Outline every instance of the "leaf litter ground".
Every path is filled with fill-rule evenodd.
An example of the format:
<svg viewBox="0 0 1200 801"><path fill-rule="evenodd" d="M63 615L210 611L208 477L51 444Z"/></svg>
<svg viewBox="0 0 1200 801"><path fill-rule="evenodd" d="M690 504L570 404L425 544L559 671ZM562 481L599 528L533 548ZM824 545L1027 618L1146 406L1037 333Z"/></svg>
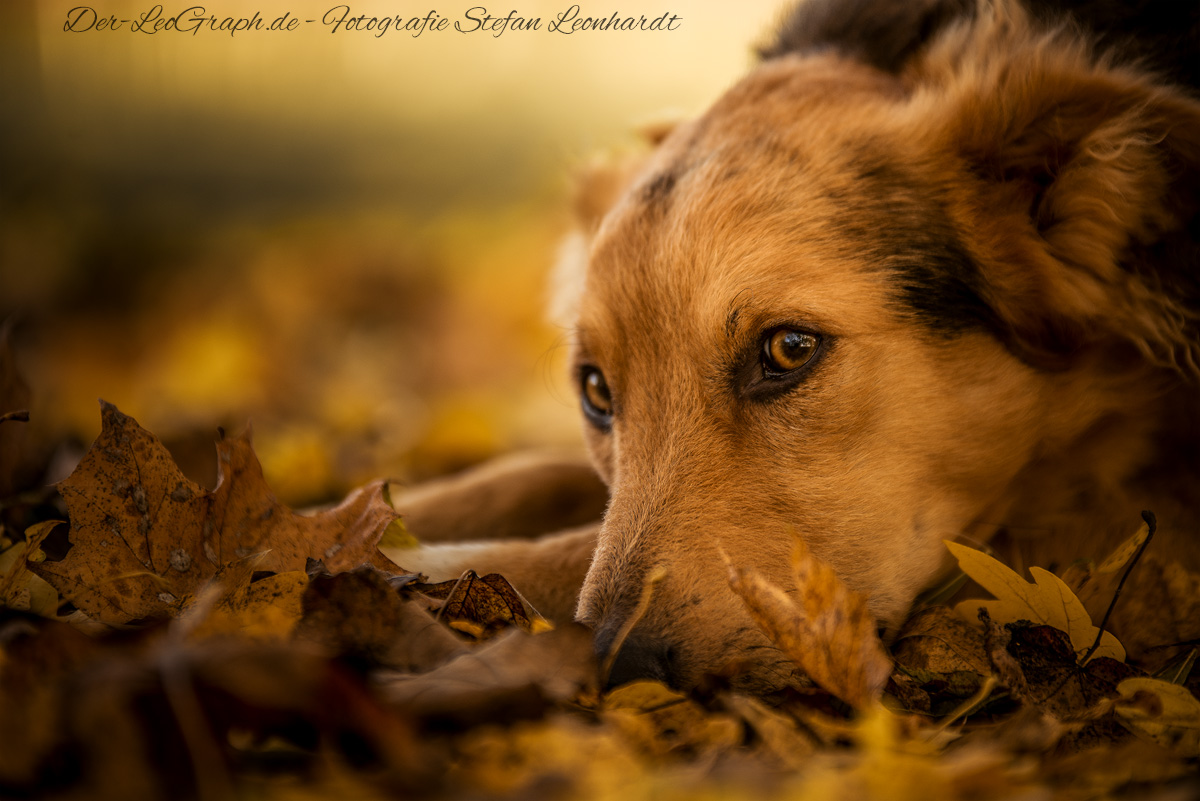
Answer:
<svg viewBox="0 0 1200 801"><path fill-rule="evenodd" d="M0 796L36 798L554 798L1007 799L1188 798L1199 792L1200 708L1195 648L1158 651L1153 675L1126 660L1121 643L1095 623L1081 599L1110 597L1153 535L1149 526L1096 569L1071 568L1062 578L1036 570L1032 584L978 550L950 545L964 573L996 599L920 609L886 650L863 601L799 544L792 560L800 595L787 594L750 569L729 563L730 588L796 668L792 688L765 699L741 695L719 681L689 694L641 681L601 694L588 631L574 624L552 628L502 576L468 573L455 581L429 585L383 555L379 545L409 540L381 481L358 490L336 507L300 515L274 500L246 434L218 441L218 485L210 492L185 479L157 439L111 405L102 406L103 432L61 490L69 517L69 550L55 560L43 548L61 527L52 521L32 526L0 555Z"/></svg>

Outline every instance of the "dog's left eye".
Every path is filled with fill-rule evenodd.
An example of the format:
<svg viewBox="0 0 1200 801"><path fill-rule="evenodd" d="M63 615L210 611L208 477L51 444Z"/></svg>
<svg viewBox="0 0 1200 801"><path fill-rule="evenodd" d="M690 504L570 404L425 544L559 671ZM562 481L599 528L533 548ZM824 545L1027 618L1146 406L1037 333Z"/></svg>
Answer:
<svg viewBox="0 0 1200 801"><path fill-rule="evenodd" d="M794 372L807 364L816 353L819 343L818 338L812 334L794 329L782 328L771 333L763 340L762 361L764 375L769 378L775 378Z"/></svg>
<svg viewBox="0 0 1200 801"><path fill-rule="evenodd" d="M581 390L582 406L586 416L596 427L605 431L611 427L613 410L611 393L603 374L596 368L588 366L581 370Z"/></svg>

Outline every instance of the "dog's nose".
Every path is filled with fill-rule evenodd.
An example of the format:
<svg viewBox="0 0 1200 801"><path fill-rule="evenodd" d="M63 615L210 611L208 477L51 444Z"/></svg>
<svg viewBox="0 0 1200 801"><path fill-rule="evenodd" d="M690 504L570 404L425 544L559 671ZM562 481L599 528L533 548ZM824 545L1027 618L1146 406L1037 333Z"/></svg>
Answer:
<svg viewBox="0 0 1200 801"><path fill-rule="evenodd" d="M665 641L649 636L629 636L622 645L613 662L605 683L605 689L610 689L637 680L656 680L668 685L674 685L672 666L673 649Z"/></svg>

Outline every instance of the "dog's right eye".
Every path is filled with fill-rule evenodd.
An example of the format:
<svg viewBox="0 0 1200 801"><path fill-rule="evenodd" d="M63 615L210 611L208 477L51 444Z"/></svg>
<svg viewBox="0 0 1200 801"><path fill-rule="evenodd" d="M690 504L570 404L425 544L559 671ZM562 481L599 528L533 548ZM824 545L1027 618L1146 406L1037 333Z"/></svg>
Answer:
<svg viewBox="0 0 1200 801"><path fill-rule="evenodd" d="M779 378L794 372L807 365L817 353L819 341L815 336L804 331L788 328L776 329L763 340L762 361L764 375L769 378Z"/></svg>
<svg viewBox="0 0 1200 801"><path fill-rule="evenodd" d="M584 367L581 371L581 394L583 411L590 422L598 428L605 430L610 429L612 422L612 397L606 381L601 371L593 367Z"/></svg>

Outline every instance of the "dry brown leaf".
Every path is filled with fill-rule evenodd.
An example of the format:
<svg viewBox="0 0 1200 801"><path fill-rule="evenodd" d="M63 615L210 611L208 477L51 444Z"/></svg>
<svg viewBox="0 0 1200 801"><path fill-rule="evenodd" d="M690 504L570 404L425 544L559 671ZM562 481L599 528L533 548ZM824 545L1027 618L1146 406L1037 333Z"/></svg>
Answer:
<svg viewBox="0 0 1200 801"><path fill-rule="evenodd" d="M516 715L543 711L548 700L565 700L596 684L597 672L590 629L571 623L537 636L514 630L458 657L437 669L417 677L396 676L387 681L382 691L388 700L417 715L446 717L462 722L494 719L497 714Z"/></svg>
<svg viewBox="0 0 1200 801"><path fill-rule="evenodd" d="M300 570L264 575L256 580L229 584L230 588L189 634L193 638L197 638L228 634L236 634L246 637L287 640L301 617L301 600L309 581L308 575Z"/></svg>
<svg viewBox="0 0 1200 801"><path fill-rule="evenodd" d="M26 532L24 541L17 543L0 554L0 606L23 611L29 611L44 617L56 617L59 601L58 593L42 579L28 569L28 561L40 561L42 556L39 550L41 544L55 527L66 524L61 521L47 521L30 527Z"/></svg>
<svg viewBox="0 0 1200 801"><path fill-rule="evenodd" d="M255 569L279 573L304 569L307 558L320 558L331 570L344 570L367 563L398 573L398 568L377 550L378 539L397 515L384 500L380 481L352 493L341 505L311 516L297 514L278 502L267 485L247 434L217 442L219 481L213 493L184 478L159 440L110 404L102 403L103 431L73 473L59 485L71 518L71 549L62 561L37 564L30 567L91 617L111 626L177 609L221 568L255 554L263 554Z"/></svg>
<svg viewBox="0 0 1200 801"><path fill-rule="evenodd" d="M76 669L92 660L100 647L95 641L66 623L44 620L35 625L24 620L8 620L0 625L0 769L0 786L14 789L34 783L46 756L61 737L61 720L69 701L56 683L60 673Z"/></svg>
<svg viewBox="0 0 1200 801"><path fill-rule="evenodd" d="M817 749L817 739L797 726L796 722L778 711L770 708L757 699L740 695L729 695L724 700L726 706L743 720L757 735L764 749L782 766L794 770L802 769Z"/></svg>
<svg viewBox="0 0 1200 801"><path fill-rule="evenodd" d="M372 764L371 778L391 789L390 797L410 797L416 789L434 786L441 771L436 754L416 738L411 720L380 705L365 684L342 666L287 644L229 638L184 644L161 628L105 639L88 638L67 625L44 620L39 630L23 636L12 650L22 659L0 674L0 795L36 798L63 797L96 799L239 798L253 795L237 791L251 752L237 743L263 742L268 737L287 738L295 756L310 764L313 748L320 743Z"/></svg>
<svg viewBox="0 0 1200 801"><path fill-rule="evenodd" d="M426 672L467 651L468 643L437 622L420 601L404 599L383 573L366 567L333 576L325 573L314 576L302 595L303 618L295 630L296 640L314 644L328 656L350 656L374 666L381 666L405 672Z"/></svg>
<svg viewBox="0 0 1200 801"><path fill-rule="evenodd" d="M797 592L792 597L751 569L729 565L729 579L732 590L743 600L755 621L777 646L820 686L860 710L878 701L891 672L891 663L877 635L876 622L863 596L848 589L829 565L819 560L799 540L792 559Z"/></svg>
<svg viewBox="0 0 1200 801"><path fill-rule="evenodd" d="M1195 768L1179 757L1151 742L1131 738L1125 742L1105 745L1046 761L1043 771L1043 780L1071 789L1070 798L1136 798L1130 793L1119 794L1119 790L1133 784L1166 786L1168 782L1195 775ZM1184 787L1184 792L1156 794L1148 792L1142 797L1168 800L1189 798Z"/></svg>
<svg viewBox="0 0 1200 801"><path fill-rule="evenodd" d="M897 662L908 668L946 674L966 671L985 676L990 671L984 650L982 634L977 627L971 626L946 607L938 606L923 610L908 621L893 643L892 652Z"/></svg>
<svg viewBox="0 0 1200 801"><path fill-rule="evenodd" d="M459 579L432 584L410 584L410 588L442 603L436 614L452 628L479 638L508 624L534 634L552 629L552 625L534 609L503 576L493 573L481 577L473 570L466 570Z"/></svg>
<svg viewBox="0 0 1200 801"><path fill-rule="evenodd" d="M739 746L744 738L743 727L733 715L708 711L695 700L656 681L640 680L619 686L605 694L601 700L602 717L608 724L617 728L626 740L635 745L640 753L660 758L680 754L710 754L729 751Z"/></svg>
<svg viewBox="0 0 1200 801"><path fill-rule="evenodd" d="M676 786L669 792L655 793L645 768L645 758L633 744L610 727L597 727L579 719L558 715L546 720L499 727L480 727L461 738L452 775L458 785L469 789L458 797L512 799L626 799L634 800L661 798L667 799L683 797Z"/></svg>
<svg viewBox="0 0 1200 801"><path fill-rule="evenodd" d="M1200 573L1189 571L1174 553L1154 553L1153 546L1136 566L1121 597L1114 616L1121 638L1144 666L1152 670L1162 665L1182 648L1163 648L1169 643L1185 643L1200 639Z"/></svg>

